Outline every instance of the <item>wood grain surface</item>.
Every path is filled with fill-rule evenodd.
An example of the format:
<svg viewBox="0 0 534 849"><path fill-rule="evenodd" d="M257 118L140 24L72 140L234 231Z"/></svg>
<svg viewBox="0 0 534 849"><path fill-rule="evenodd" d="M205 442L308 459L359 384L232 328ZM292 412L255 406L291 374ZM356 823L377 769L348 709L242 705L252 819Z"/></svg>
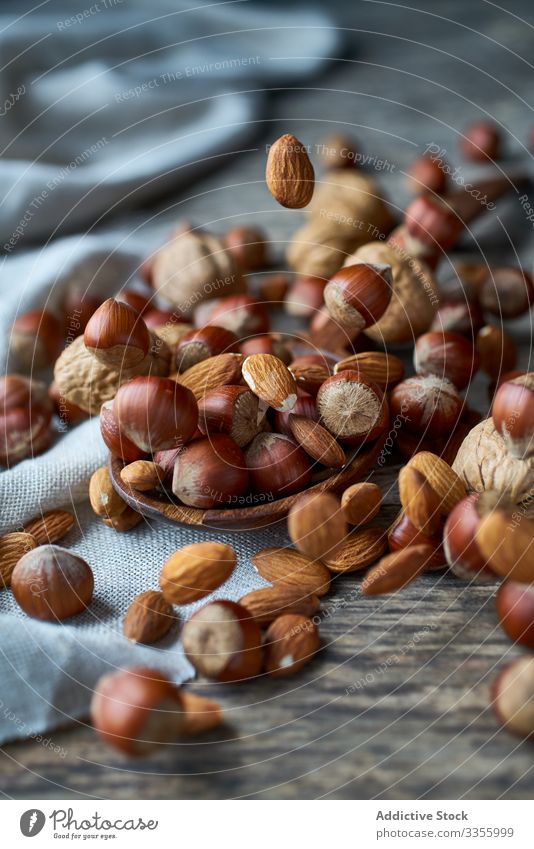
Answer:
<svg viewBox="0 0 534 849"><path fill-rule="evenodd" d="M145 762L127 762L105 749L85 724L48 735L49 740L6 745L0 760L0 788L5 797L34 798L434 798L531 798L534 788L534 749L500 728L489 707L489 688L498 668L519 654L497 626L492 585L468 586L444 571L426 575L397 595L364 599L359 590L361 575L334 577L332 593L323 600L322 648L318 658L297 677L284 681L260 680L236 687L196 683L193 689L223 702L227 724L205 740L176 745ZM335 129L353 132L365 153L392 166L367 169L375 173L400 209L407 202L404 175L409 162L431 142L442 146L456 165L457 131L485 108L514 133L506 141L510 163L533 166L522 145L533 122L525 103L531 100L530 76L523 63L531 55L530 30L493 5L436 0L419 13L395 6L365 3L337 4L348 44L344 60L299 90L272 93L249 153L225 157L223 165L181 196L165 199L146 232L147 245L156 243L180 215L220 232L235 222L264 225L282 254L287 237L301 222L301 214L277 208L262 183L266 143L289 130L312 145ZM499 206L499 220L481 221L461 247L465 256L476 256L477 246L489 262L502 263L512 255L510 232L519 257L531 266L532 229L514 200ZM375 476L385 491L384 524L393 518L399 506L395 480L400 459L392 455L390 465ZM509 325L527 365L531 349L528 319ZM487 411L487 382L478 375L471 397L482 413ZM533 22L532 4L516 2L513 9ZM154 210L138 210L137 222L150 218ZM506 46L497 50L494 38Z"/></svg>

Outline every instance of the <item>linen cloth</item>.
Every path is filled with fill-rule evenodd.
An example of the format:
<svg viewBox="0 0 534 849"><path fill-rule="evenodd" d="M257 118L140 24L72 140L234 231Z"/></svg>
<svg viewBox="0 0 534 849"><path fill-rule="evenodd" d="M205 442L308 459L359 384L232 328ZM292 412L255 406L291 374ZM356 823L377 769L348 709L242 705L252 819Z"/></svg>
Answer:
<svg viewBox="0 0 534 849"><path fill-rule="evenodd" d="M124 0L99 0L95 3L47 2L38 4L5 2L0 11L0 46L3 70L0 81L0 244L3 254L0 275L0 364L8 370L9 328L16 314L35 307L59 308L67 286L74 281L108 296L136 280L140 261L166 234L153 231L151 241L137 238L135 207L189 184L226 152L242 150L265 106L264 89L307 79L340 49L338 37L328 18L309 7L289 9L246 2L211 4L189 10L186 3ZM97 520L87 503L88 479L107 458L95 418L58 435L49 451L0 474L0 533L17 529L27 520L55 507L73 510L77 523L62 544L86 559L95 573L95 596L89 610L61 625L37 622L21 612L8 590L0 593L0 742L36 735L87 715L93 685L102 673L124 665L149 664L165 670L179 683L193 674L179 644L179 620L188 616L189 608L180 609L175 628L157 647L137 647L122 637L121 622L128 605L139 592L156 587L162 563L177 547L206 538L206 531L145 522L127 534L117 534ZM253 533L217 534L218 539L232 544L238 552L238 567L229 582L214 595L235 598L264 583L248 562L254 551L287 541L283 527ZM299 35L306 29L306 57L299 57ZM106 214L110 225L97 233L91 230Z"/></svg>

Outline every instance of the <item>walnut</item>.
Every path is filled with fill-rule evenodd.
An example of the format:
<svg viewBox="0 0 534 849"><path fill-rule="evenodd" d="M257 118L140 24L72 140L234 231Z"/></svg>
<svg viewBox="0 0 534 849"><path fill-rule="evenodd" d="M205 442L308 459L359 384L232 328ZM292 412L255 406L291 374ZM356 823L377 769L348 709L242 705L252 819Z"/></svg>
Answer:
<svg viewBox="0 0 534 849"><path fill-rule="evenodd" d="M516 459L509 454L503 440L494 427L493 420L489 418L481 422L473 428L464 440L454 461L453 468L471 491L479 492L493 490L508 497L525 511L525 515L534 517L534 458L523 460Z"/></svg>
<svg viewBox="0 0 534 849"><path fill-rule="evenodd" d="M184 315L189 316L193 313L195 306L202 301L243 291L243 281L235 266L233 259L219 239L205 232L186 230L181 232L160 248L154 258L152 273L153 288Z"/></svg>
<svg viewBox="0 0 534 849"><path fill-rule="evenodd" d="M115 395L120 385L134 376L150 374L160 376L169 375L171 353L165 342L152 333L153 342L150 352L142 362L134 367L117 371L110 369L101 363L86 349L82 335L76 338L70 345L66 347L56 362L54 370L54 378L58 389L59 395L91 415L98 415L104 401L111 400Z"/></svg>
<svg viewBox="0 0 534 849"><path fill-rule="evenodd" d="M381 319L374 325L365 331L366 335L378 342L395 343L404 343L412 340L428 330L439 305L438 289L431 272L425 263L410 256L401 254L398 249L388 243L374 241L360 247L345 262L345 266L360 262L369 262L375 264L391 265L393 280L393 295L390 303Z"/></svg>
<svg viewBox="0 0 534 849"><path fill-rule="evenodd" d="M356 172L338 169L327 173L322 183L316 185L315 193L307 209L311 214L308 220L294 235L288 247L287 258L290 266L300 274L329 278L342 266L346 257L358 247L388 231L392 225L391 217L374 181Z"/></svg>

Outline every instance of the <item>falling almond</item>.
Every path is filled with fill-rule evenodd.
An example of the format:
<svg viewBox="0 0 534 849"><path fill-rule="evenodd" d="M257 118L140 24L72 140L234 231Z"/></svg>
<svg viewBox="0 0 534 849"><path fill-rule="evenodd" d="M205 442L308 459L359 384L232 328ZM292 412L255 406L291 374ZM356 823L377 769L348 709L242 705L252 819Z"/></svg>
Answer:
<svg viewBox="0 0 534 849"><path fill-rule="evenodd" d="M277 202L284 207L294 209L302 208L308 205L312 197L314 189L314 170L307 153L305 146L294 136L286 133L273 143L269 151L266 168L266 181L268 189Z"/></svg>

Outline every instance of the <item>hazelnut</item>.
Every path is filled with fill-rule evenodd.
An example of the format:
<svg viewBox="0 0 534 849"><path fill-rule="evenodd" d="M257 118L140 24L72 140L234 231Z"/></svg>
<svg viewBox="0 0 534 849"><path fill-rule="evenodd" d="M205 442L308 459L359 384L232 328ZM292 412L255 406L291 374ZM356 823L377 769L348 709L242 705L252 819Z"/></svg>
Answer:
<svg viewBox="0 0 534 849"><path fill-rule="evenodd" d="M430 437L449 435L462 413L463 401L454 385L449 380L432 374L425 376L418 375L407 379L395 386L390 395L390 404L392 417L401 419L406 428L412 432Z"/></svg>
<svg viewBox="0 0 534 849"><path fill-rule="evenodd" d="M71 339L83 332L90 318L102 303L103 299L102 297L92 294L88 291L87 287L79 284L71 284L68 288L66 292L63 305L63 309L65 317L65 335Z"/></svg>
<svg viewBox="0 0 534 849"><path fill-rule="evenodd" d="M196 611L184 625L182 633L182 644L187 657L198 672L208 678L223 682L237 681L256 676L260 673L263 661L261 631L246 609L238 603L226 600L218 600L207 604Z"/></svg>
<svg viewBox="0 0 534 849"><path fill-rule="evenodd" d="M100 414L100 428L102 437L105 444L113 455L119 457L128 463L143 459L146 454L132 442L119 427L113 411L113 401L110 400L105 402L102 406Z"/></svg>
<svg viewBox="0 0 534 849"><path fill-rule="evenodd" d="M290 418L292 414L303 416L313 421L317 421L319 417L316 407L315 400L310 394L301 389L297 386L297 399L292 410L287 412L274 411L273 422L275 432L283 434L290 437L292 436L292 432L290 424Z"/></svg>
<svg viewBox="0 0 534 849"><path fill-rule="evenodd" d="M432 331L451 332L463 335L472 339L483 325L483 318L482 311L478 302L469 303L465 300L463 301L443 301L440 306L435 316L430 329Z"/></svg>
<svg viewBox="0 0 534 849"><path fill-rule="evenodd" d="M499 721L506 726L508 730L522 738L531 738L534 734L534 657L523 657L514 661L501 670L493 685L492 691L493 699L493 707Z"/></svg>
<svg viewBox="0 0 534 849"><path fill-rule="evenodd" d="M309 557L313 560L323 560L329 556L332 557L347 535L348 531L345 516L338 498L330 492L302 494L292 506L288 515L288 532L290 538L300 553Z"/></svg>
<svg viewBox="0 0 534 849"><path fill-rule="evenodd" d="M191 439L197 427L198 409L193 393L185 387L168 378L150 377L135 377L120 387L113 402L113 413L120 429L138 448L147 453L151 453L184 445Z"/></svg>
<svg viewBox="0 0 534 849"><path fill-rule="evenodd" d="M498 589L496 597L496 609L500 624L506 634L512 641L530 649L534 648L534 587L510 580L505 580Z"/></svg>
<svg viewBox="0 0 534 849"><path fill-rule="evenodd" d="M247 449L245 456L250 475L250 481L254 492L264 495L269 498L278 498L288 496L301 491L311 482L311 470L310 463L304 451L290 438L284 435L273 433L259 433Z"/></svg>
<svg viewBox="0 0 534 849"><path fill-rule="evenodd" d="M459 389L465 388L478 368L479 358L471 343L461 335L454 333L433 331L424 334L417 339L414 354L414 368L419 375L428 375L432 374L449 380Z"/></svg>
<svg viewBox="0 0 534 849"><path fill-rule="evenodd" d="M443 194L447 186L447 173L440 162L428 155L423 155L414 160L408 170L408 185L411 193L417 195L428 192L439 194Z"/></svg>
<svg viewBox="0 0 534 849"><path fill-rule="evenodd" d="M199 427L203 434L211 436L217 433L224 433L231 437L241 449L245 446L262 430L265 414L260 408L260 402L257 396L248 388L243 386L227 385L207 392L199 402Z"/></svg>
<svg viewBox="0 0 534 849"><path fill-rule="evenodd" d="M0 376L0 464L7 466L17 463L25 458L39 453L47 448L51 439L50 423L53 409L44 383L16 375L9 375Z"/></svg>
<svg viewBox="0 0 534 849"><path fill-rule="evenodd" d="M265 635L265 668L268 676L276 678L292 676L313 659L320 647L320 639L316 624L310 618L297 614L285 614L275 619L269 626Z"/></svg>
<svg viewBox="0 0 534 849"><path fill-rule="evenodd" d="M158 332L166 326L172 327L175 326L191 329L191 326L179 310L169 310L154 308L150 308L144 312L143 319L147 327ZM188 331L184 329L184 333Z"/></svg>
<svg viewBox="0 0 534 849"><path fill-rule="evenodd" d="M149 309L153 295L150 289L145 286L145 294L137 290L125 288L120 291L116 296L116 300L130 306L140 314L144 314Z"/></svg>
<svg viewBox="0 0 534 849"><path fill-rule="evenodd" d="M445 251L453 247L457 241L463 229L463 221L447 203L439 197L428 195L422 195L413 201L405 211L404 222L410 235L431 248L440 248Z"/></svg>
<svg viewBox="0 0 534 849"><path fill-rule="evenodd" d="M45 309L38 309L19 315L12 324L9 340L10 353L14 358L16 368L21 371L30 373L50 366L57 359L63 344L63 329L60 321L52 313Z"/></svg>
<svg viewBox="0 0 534 849"><path fill-rule="evenodd" d="M351 331L360 332L367 327L375 324L382 316L388 307L392 294L392 284L391 267L362 263L343 267L331 279L324 289L324 300L330 316L342 326Z"/></svg>
<svg viewBox="0 0 534 849"><path fill-rule="evenodd" d="M289 285L289 280L288 275L282 272L276 272L262 277L259 284L259 293L260 299L264 304L268 304L272 307L276 308L282 304L286 296Z"/></svg>
<svg viewBox="0 0 534 849"><path fill-rule="evenodd" d="M183 504L206 509L235 503L246 491L248 487L249 477L243 453L231 437L225 434L216 434L207 439L196 440L179 453L175 461L172 490Z"/></svg>
<svg viewBox="0 0 534 849"><path fill-rule="evenodd" d="M267 247L265 237L260 230L252 227L242 226L237 226L227 231L223 238L223 243L239 269L243 272L247 272L260 270L267 265Z"/></svg>
<svg viewBox="0 0 534 849"><path fill-rule="evenodd" d="M176 365L178 372L184 372L193 365L210 357L229 352L233 353L238 351L238 339L234 333L224 328L212 324L199 329L193 329L184 334L178 343L176 351Z"/></svg>
<svg viewBox="0 0 534 849"><path fill-rule="evenodd" d="M347 444L360 444L377 438L385 429L388 419L388 406L380 389L363 375L357 371L346 370L330 377L324 382L319 390L316 403L322 424L336 437Z"/></svg>
<svg viewBox="0 0 534 849"><path fill-rule="evenodd" d="M275 356L285 364L289 363L292 358L290 350L281 338L272 334L265 334L260 336L253 336L241 343L240 348L241 353L246 357L256 354L269 354Z"/></svg>
<svg viewBox="0 0 534 849"><path fill-rule="evenodd" d="M91 718L96 731L105 743L124 754L135 757L145 756L163 744L171 744L181 732L185 721L184 703L179 690L162 672L141 666L104 675L97 683L91 704Z"/></svg>
<svg viewBox="0 0 534 849"><path fill-rule="evenodd" d="M476 348L480 362L480 368L494 380L498 380L499 376L514 369L517 362L517 350L514 340L501 328L488 325L480 329L476 338Z"/></svg>
<svg viewBox="0 0 534 849"><path fill-rule="evenodd" d="M261 303L248 295L236 295L218 299L214 303L206 305L206 309L199 313L195 314L195 325L204 324L217 325L233 332L238 339L242 339L252 335L270 332L270 318L265 306Z"/></svg>
<svg viewBox="0 0 534 849"><path fill-rule="evenodd" d="M448 517L445 525L443 545L447 562L454 574L463 579L481 582L495 581L497 576L491 569L485 558L482 554L476 541L476 531L482 516L486 511L480 493L473 493L458 503Z"/></svg>
<svg viewBox="0 0 534 849"><path fill-rule="evenodd" d="M54 545L42 545L28 552L17 562L11 577L11 587L16 601L26 614L37 619L51 621L62 620L81 612L88 606L92 599L94 584L93 574L88 564L80 557L61 547Z"/></svg>
<svg viewBox="0 0 534 849"><path fill-rule="evenodd" d="M298 275L290 287L285 298L285 309L288 314L299 317L311 317L320 310L324 303L324 290L326 285L326 281L320 277L310 276Z"/></svg>
<svg viewBox="0 0 534 849"><path fill-rule="evenodd" d="M528 311L534 302L534 283L531 276L521 268L509 267L492 268L481 288L480 295L480 302L484 310L501 319L512 319L522 315Z"/></svg>
<svg viewBox="0 0 534 849"><path fill-rule="evenodd" d="M488 120L481 120L470 124L464 129L463 133L460 137L459 143L461 152L466 159L477 162L481 161L484 162L489 159L493 160L497 158L500 152L501 143L500 132L496 124Z"/></svg>
<svg viewBox="0 0 534 849"><path fill-rule="evenodd" d="M123 302L110 298L103 303L90 318L84 332L84 342L87 349L92 354L102 363L112 369L131 368L140 364L148 354L151 342L149 331L136 309Z"/></svg>
<svg viewBox="0 0 534 849"><path fill-rule="evenodd" d="M413 546L431 546L433 550L433 554L428 560L426 568L430 570L438 570L443 568L447 565L442 545L442 538L441 533L428 534L418 529L413 525L405 514L401 514L388 533L388 542L390 550L393 552Z"/></svg>
<svg viewBox="0 0 534 849"><path fill-rule="evenodd" d="M512 457L522 460L534 455L534 372L530 372L502 383L495 395L491 409L494 426L503 439L507 449Z"/></svg>

